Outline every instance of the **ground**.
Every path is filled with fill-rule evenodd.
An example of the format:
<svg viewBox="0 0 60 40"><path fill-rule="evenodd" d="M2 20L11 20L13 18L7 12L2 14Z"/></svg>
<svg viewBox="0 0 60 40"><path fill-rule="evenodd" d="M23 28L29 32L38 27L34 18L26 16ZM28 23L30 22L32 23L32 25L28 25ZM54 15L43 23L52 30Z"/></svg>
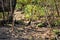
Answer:
<svg viewBox="0 0 60 40"><path fill-rule="evenodd" d="M57 39L55 39L56 37L55 33L53 32L53 29L58 29L58 28L41 27L41 28L36 26L32 26L32 25L26 26L26 25L20 25L20 24L19 25L18 24L14 26L14 32L11 31L11 26L3 26L4 27L0 26L0 40L57 40ZM20 14L20 12L14 12L17 13L17 14L15 14L15 17L16 19L20 20L20 18L22 16L22 14ZM59 29L60 30L60 28ZM18 14L18 15L17 14ZM20 15L21 15L21 16ZM19 18L19 19L18 18Z"/></svg>
<svg viewBox="0 0 60 40"><path fill-rule="evenodd" d="M28 27L24 26L26 27L21 26L19 27L14 27L14 32L11 32L11 27L0 27L0 40L47 40L45 39L49 40L50 38L50 40L56 37L56 36L52 31L53 29L52 28L48 28L42 27L43 28L36 27L26 26Z"/></svg>

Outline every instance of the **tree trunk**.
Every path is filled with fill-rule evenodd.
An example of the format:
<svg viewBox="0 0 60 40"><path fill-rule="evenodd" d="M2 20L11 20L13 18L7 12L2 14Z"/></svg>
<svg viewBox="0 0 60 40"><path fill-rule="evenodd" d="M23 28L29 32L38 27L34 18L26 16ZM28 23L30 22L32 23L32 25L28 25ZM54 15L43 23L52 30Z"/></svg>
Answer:
<svg viewBox="0 0 60 40"><path fill-rule="evenodd" d="M58 5L56 3L57 0L54 0L56 9L58 16L60 16L59 14Z"/></svg>

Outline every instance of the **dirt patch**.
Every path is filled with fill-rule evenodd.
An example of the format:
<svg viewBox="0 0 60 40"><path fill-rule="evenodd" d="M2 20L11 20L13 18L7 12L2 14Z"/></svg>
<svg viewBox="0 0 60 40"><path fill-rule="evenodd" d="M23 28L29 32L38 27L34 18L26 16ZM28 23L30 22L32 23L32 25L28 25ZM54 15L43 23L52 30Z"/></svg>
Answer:
<svg viewBox="0 0 60 40"><path fill-rule="evenodd" d="M14 33L11 32L11 28L4 27L0 28L0 39L15 40L40 40L40 39L42 40L49 39L47 40L51 39L55 38L55 37L54 33L53 33L51 28L43 28L45 27L41 28L28 26L26 27L15 27L14 32Z"/></svg>

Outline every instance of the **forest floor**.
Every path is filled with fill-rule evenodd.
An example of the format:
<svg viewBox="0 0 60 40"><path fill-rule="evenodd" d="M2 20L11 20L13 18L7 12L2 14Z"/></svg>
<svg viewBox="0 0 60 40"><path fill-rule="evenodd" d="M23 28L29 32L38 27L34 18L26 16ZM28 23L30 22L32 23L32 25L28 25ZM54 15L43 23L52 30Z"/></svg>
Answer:
<svg viewBox="0 0 60 40"><path fill-rule="evenodd" d="M56 39L56 34L53 32L53 30L60 30L60 28L57 27L54 27L54 28L49 28L49 27L41 27L41 28L33 25L29 25L29 26L21 25L21 24L19 24L14 26L14 32L11 31L11 26L4 26L4 27L0 27L0 40L58 40ZM21 12L17 12L19 14L19 16L18 15L15 15L15 19L21 20L20 19L22 17L23 14L21 14L21 17L19 13ZM17 17L17 18L16 18ZM19 18L19 19L18 18ZM59 38L59 37L58 37ZM60 39L59 39L60 40Z"/></svg>
<svg viewBox="0 0 60 40"><path fill-rule="evenodd" d="M56 35L53 31L53 29L57 29L58 28L54 28L52 29L53 28L49 28L41 27L43 28L35 27L28 26L26 27L27 26L24 27L23 25L19 27L14 27L14 32L11 31L11 27L0 27L0 40L54 40L52 39L57 40L55 39ZM59 30L60 30L60 29L59 28Z"/></svg>

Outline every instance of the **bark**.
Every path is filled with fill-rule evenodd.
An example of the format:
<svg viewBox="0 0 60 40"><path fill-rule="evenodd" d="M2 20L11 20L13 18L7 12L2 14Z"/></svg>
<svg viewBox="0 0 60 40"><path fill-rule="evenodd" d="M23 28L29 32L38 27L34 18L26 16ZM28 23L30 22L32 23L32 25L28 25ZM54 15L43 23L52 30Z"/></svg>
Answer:
<svg viewBox="0 0 60 40"><path fill-rule="evenodd" d="M59 14L58 5L56 3L57 0L54 0L56 9L58 16L60 16Z"/></svg>

